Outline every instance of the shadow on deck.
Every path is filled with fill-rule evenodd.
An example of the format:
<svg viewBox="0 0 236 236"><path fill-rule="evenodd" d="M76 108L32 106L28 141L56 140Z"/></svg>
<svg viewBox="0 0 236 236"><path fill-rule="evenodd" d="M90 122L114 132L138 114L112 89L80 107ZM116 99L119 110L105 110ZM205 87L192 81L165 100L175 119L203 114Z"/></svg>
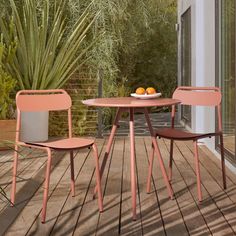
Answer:
<svg viewBox="0 0 236 236"><path fill-rule="evenodd" d="M175 200L170 200L157 162L154 163L152 182L152 190L151 194L146 194L146 185L148 165L148 156L151 142L150 137L136 137L137 206L138 219L132 222L131 207L129 137L117 137L112 148L111 155L107 164L102 181L104 197L104 212L99 214L97 202L92 197L95 184L94 173L94 161L89 150L78 151L75 156L76 196L72 198L70 194L70 178L69 155L54 153L52 172L51 176L49 198L47 210L47 219L45 224L40 224L44 175L46 159L40 152L27 151L19 162L16 204L13 208L2 198L0 202L0 235L129 235L231 235L235 235L236 229L236 179L234 174L227 170L228 189L223 191L220 164L219 160L204 146L200 146L200 155L203 198L203 202L199 203L197 199L197 190L192 142L176 142L174 149L174 161L172 186L175 193ZM6 152L1 154L0 163L0 183L9 197L11 184L12 152ZM167 140L158 140L165 164L167 167L169 152L169 144ZM106 139L97 139L101 159L105 151Z"/></svg>

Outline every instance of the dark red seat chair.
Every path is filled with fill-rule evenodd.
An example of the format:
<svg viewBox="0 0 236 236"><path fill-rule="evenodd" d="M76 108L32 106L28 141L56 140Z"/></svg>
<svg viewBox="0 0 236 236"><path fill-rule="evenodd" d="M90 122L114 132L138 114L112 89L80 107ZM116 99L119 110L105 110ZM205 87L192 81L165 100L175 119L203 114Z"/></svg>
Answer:
<svg viewBox="0 0 236 236"><path fill-rule="evenodd" d="M225 168L224 155L223 138L222 127L221 106L221 102L222 96L219 88L215 87L178 87L173 94L173 98L181 101L181 105L200 106L207 106L216 107L218 120L218 126L216 132L205 133L203 134L187 132L188 131L179 130L174 128L175 106L172 106L172 123L171 128L158 129L156 132L156 137L170 139L170 148L169 171L169 179L171 182L172 176L173 148L174 140L192 140L194 144L195 160L197 180L198 193L198 197L199 201L202 201L201 182L200 172L199 165L199 158L197 141L203 138L215 136L219 136L220 140L221 158L222 171L223 179L223 186L226 190L226 183ZM147 192L150 192L150 188L152 171L154 154L153 150L150 158L150 162L149 169L147 185Z"/></svg>
<svg viewBox="0 0 236 236"><path fill-rule="evenodd" d="M45 183L43 199L42 213L41 220L44 224L46 217L46 212L48 196L51 167L52 155L52 150L61 151L70 151L71 181L71 192L73 197L75 194L74 165L73 158L73 151L83 148L92 148L94 154L96 173L96 178L98 193L98 201L99 209L102 213L103 208L99 163L97 147L93 139L82 138L76 137L72 137L72 125L71 106L72 104L71 99L67 92L61 89L54 90L23 90L18 92L16 96L17 116L17 120L16 141L14 158L13 169L11 200L13 205L15 201L16 185L16 180L18 161L18 146L24 146L44 150L47 154L48 157L47 162L45 177ZM59 140L54 141L42 142L23 142L20 140L21 122L21 115L22 111L24 112L51 111L55 111L57 110L66 110L68 113L68 127L69 131L68 138L63 138Z"/></svg>

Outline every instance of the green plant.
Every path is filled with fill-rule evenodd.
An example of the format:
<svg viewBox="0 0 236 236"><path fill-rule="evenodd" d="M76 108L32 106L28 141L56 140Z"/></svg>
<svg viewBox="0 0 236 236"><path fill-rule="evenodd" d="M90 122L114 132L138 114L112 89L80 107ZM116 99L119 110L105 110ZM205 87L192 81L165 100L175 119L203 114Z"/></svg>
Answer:
<svg viewBox="0 0 236 236"><path fill-rule="evenodd" d="M4 64L9 62L15 53L15 49L16 47L14 42L10 42L12 43L8 49L4 43L1 35L0 46L0 119L3 120L7 119L12 118L13 114L14 114L12 106L13 104L13 100L11 96L15 88L16 84L16 80L8 73L4 70Z"/></svg>
<svg viewBox="0 0 236 236"><path fill-rule="evenodd" d="M3 120L11 118L13 113L12 104L13 106L13 100L10 96L12 91L14 90L16 83L16 81L8 74L4 71L3 70L1 64L0 67L0 119Z"/></svg>
<svg viewBox="0 0 236 236"><path fill-rule="evenodd" d="M147 0L146 5L149 15L147 27L138 20L139 15L134 12L131 15L130 22L125 28L123 36L125 42L125 47L120 49L121 51L119 59L120 77L128 77L127 81L125 85L135 91L136 88L141 86L146 87L152 86L162 93L163 97L171 97L177 83L177 39L174 25L176 21L177 13L177 4L175 0ZM134 48L133 45L132 38L135 38L136 45Z"/></svg>
<svg viewBox="0 0 236 236"><path fill-rule="evenodd" d="M86 60L84 56L91 44L82 47L86 34L99 13L92 17L89 12L90 5L86 8L80 16L74 23L72 27L68 27L68 21L65 19L67 14L66 9L67 0L43 0L39 2L36 0L23 0L20 6L16 5L17 0L10 0L10 7L12 14L12 20L6 15L0 19L0 28L4 37L4 41L8 46L11 42L11 27L13 27L13 33L12 37L16 38L18 46L16 52L16 54L11 63L4 65L7 72L17 79L20 89L52 89L62 87L69 79L72 74L77 70L79 65L83 64Z"/></svg>
<svg viewBox="0 0 236 236"><path fill-rule="evenodd" d="M90 68L89 72L92 77L96 78L99 70L103 70L103 96L109 97L114 96L118 96L119 85L123 77L129 78L128 76L120 74L120 56L125 51L127 55L138 46L141 40L139 36L139 32L135 26L134 22L140 22L139 24L147 29L149 19L147 8L147 6L151 0L139 0L135 1L129 0L124 1L110 0L97 0L92 2L90 10L91 14L95 14L99 9L100 14L96 19L91 29L91 37L86 39L89 41L94 37L98 39L92 48L86 54L90 56L85 65ZM71 16L69 20L73 24L74 21L83 9L87 7L89 1L85 0L69 0L69 11ZM132 15L137 17L133 19Z"/></svg>

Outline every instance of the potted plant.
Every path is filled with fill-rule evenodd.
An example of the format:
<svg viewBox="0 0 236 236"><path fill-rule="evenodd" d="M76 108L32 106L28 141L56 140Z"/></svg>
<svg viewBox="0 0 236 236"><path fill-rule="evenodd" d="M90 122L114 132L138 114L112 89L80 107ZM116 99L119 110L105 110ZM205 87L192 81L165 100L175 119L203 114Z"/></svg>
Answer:
<svg viewBox="0 0 236 236"><path fill-rule="evenodd" d="M0 131L1 129L0 136L0 149L6 149L10 146L9 145L10 142L14 142L15 138L16 120L15 122L14 115L15 113L13 107L13 101L12 96L14 97L13 91L14 91L16 85L16 81L10 74L5 71L2 65L11 59L15 52L15 49L14 42L11 43L11 47L10 48L6 48L1 37L0 44Z"/></svg>
<svg viewBox="0 0 236 236"><path fill-rule="evenodd" d="M5 63L5 70L15 78L20 89L38 89L36 90L61 88L84 61L84 56L86 52L91 45L85 46L84 41L87 32L97 16L90 17L89 7L82 13L78 20L74 23L73 27L67 25L66 16L66 8L67 0L44 0L40 1L34 0L22 0L22 4L17 6L14 0L10 0L10 7L12 18L5 16L0 19L0 30L2 30L4 42L9 45L12 39L16 39L17 43L16 53L11 63ZM48 112L40 113L27 113L23 114L22 119L23 141L42 141L47 139L48 135ZM24 137L24 122L31 127L29 132L38 136Z"/></svg>

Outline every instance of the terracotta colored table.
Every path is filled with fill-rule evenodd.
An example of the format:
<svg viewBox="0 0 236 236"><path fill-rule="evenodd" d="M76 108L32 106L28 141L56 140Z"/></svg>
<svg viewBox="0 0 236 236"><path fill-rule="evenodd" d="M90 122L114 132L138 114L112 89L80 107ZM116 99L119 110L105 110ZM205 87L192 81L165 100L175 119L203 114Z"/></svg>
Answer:
<svg viewBox="0 0 236 236"><path fill-rule="evenodd" d="M111 133L109 137L102 165L101 166L101 176L102 176L108 157L112 144L118 125L121 113L125 111L125 112L129 112L130 117L129 126L130 134L131 164L131 184L132 200L132 204L133 220L136 220L136 187L135 164L135 140L134 135L135 137L134 128L134 109L140 108L144 112L147 123L151 136L153 146L158 158L160 165L162 173L170 198L173 198L173 191L168 180L168 179L162 158L156 139L154 131L152 127L147 108L149 107L158 106L158 107L169 106L175 105L180 103L180 101L175 99L164 98L148 99L144 100L131 97L114 97L112 98L100 98L84 100L83 104L90 106L103 107L113 107L117 108L115 119L112 128ZM96 187L95 190L96 193Z"/></svg>

